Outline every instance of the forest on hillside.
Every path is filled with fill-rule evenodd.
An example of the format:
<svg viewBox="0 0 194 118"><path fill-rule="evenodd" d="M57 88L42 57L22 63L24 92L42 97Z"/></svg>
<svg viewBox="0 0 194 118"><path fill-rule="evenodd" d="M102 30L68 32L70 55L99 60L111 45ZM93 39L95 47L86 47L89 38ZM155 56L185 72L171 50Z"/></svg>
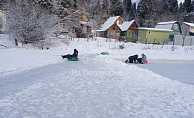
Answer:
<svg viewBox="0 0 194 118"><path fill-rule="evenodd" d="M178 4L178 0L140 0L138 4L134 3L130 0L0 0L0 10L6 13L7 30L9 34L13 37L17 37L19 40L22 36L23 41L26 43L37 41L41 41L46 39L48 34L53 31L53 28L55 28L59 20L73 13L78 10L84 13L88 16L90 22L92 22L94 26L92 27L95 29L99 29L102 24L111 16L121 16L125 21L136 20L136 21L140 27L154 27L158 22L171 21L185 22L189 22L194 23L194 0L186 0L182 3Z"/></svg>
<svg viewBox="0 0 194 118"><path fill-rule="evenodd" d="M44 11L48 10L51 13L58 15L59 18L62 18L72 13L77 10L79 10L87 14L89 18L89 19L93 20L97 22L97 27L100 27L109 17L114 16L120 16L125 20L127 21L132 20L136 20L140 26L145 27L154 27L157 22L167 21L171 21L173 20L181 22L185 21L188 22L194 22L194 0L186 0L182 3L178 4L178 0L140 0L138 4L134 3L133 4L131 0L25 0L33 3L37 3L41 5L43 10ZM4 9L2 8L6 6L6 7L12 3L17 2L15 3L21 4L20 2L25 1L23 0L1 0L0 3L0 9Z"/></svg>

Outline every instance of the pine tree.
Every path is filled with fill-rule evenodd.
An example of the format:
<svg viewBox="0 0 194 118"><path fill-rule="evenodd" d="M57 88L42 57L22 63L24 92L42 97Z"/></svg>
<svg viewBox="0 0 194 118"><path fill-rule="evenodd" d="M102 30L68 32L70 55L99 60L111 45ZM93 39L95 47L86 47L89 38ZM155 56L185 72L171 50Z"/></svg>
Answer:
<svg viewBox="0 0 194 118"><path fill-rule="evenodd" d="M184 5L186 12L189 13L192 11L192 7L191 0L185 0Z"/></svg>
<svg viewBox="0 0 194 118"><path fill-rule="evenodd" d="M148 10L147 8L147 4L145 0L141 0L138 5L137 10L138 16L142 18L146 18L145 17L147 13L147 9Z"/></svg>
<svg viewBox="0 0 194 118"><path fill-rule="evenodd" d="M192 2L192 10L194 13L194 0Z"/></svg>
<svg viewBox="0 0 194 118"><path fill-rule="evenodd" d="M106 9L106 11L109 7L109 5L108 0L103 0L102 7L102 9Z"/></svg>
<svg viewBox="0 0 194 118"><path fill-rule="evenodd" d="M78 8L77 4L77 0L73 0L74 2L73 6L75 10Z"/></svg>
<svg viewBox="0 0 194 118"><path fill-rule="evenodd" d="M134 20L136 17L136 13L137 15L136 10L136 3L134 2L131 7L130 13L129 20Z"/></svg>
<svg viewBox="0 0 194 118"><path fill-rule="evenodd" d="M182 14L184 12L185 8L184 9L184 4L181 2L179 6L179 10Z"/></svg>
<svg viewBox="0 0 194 118"><path fill-rule="evenodd" d="M169 11L170 7L170 2L171 4L170 0L165 0L165 2L164 9L168 9Z"/></svg>
<svg viewBox="0 0 194 118"><path fill-rule="evenodd" d="M165 5L167 9L171 12L176 12L178 9L178 1L176 0L166 0L166 4L165 2L166 5Z"/></svg>
<svg viewBox="0 0 194 118"><path fill-rule="evenodd" d="M61 3L61 4L64 8L68 8L71 7L71 1L69 0L62 0Z"/></svg>
<svg viewBox="0 0 194 118"><path fill-rule="evenodd" d="M131 8L132 5L131 0L123 0L123 9L124 15L124 19L127 19L127 21L130 16Z"/></svg>
<svg viewBox="0 0 194 118"><path fill-rule="evenodd" d="M165 0L165 8L166 8L171 12L176 12L178 9L178 1L176 0Z"/></svg>
<svg viewBox="0 0 194 118"><path fill-rule="evenodd" d="M128 14L131 8L132 3L131 0L126 0L126 10Z"/></svg>
<svg viewBox="0 0 194 118"><path fill-rule="evenodd" d="M123 8L121 7L117 7L113 8L110 14L113 16L122 16L123 14Z"/></svg>
<svg viewBox="0 0 194 118"><path fill-rule="evenodd" d="M102 9L102 15L104 19L107 19L109 16L109 4L108 0L103 0Z"/></svg>
<svg viewBox="0 0 194 118"><path fill-rule="evenodd" d="M44 0L37 0L39 1L33 0L33 2L37 2L43 7L50 11L53 11L53 5L52 1Z"/></svg>
<svg viewBox="0 0 194 118"><path fill-rule="evenodd" d="M5 0L0 0L0 10L3 10L3 6L9 1Z"/></svg>
<svg viewBox="0 0 194 118"><path fill-rule="evenodd" d="M176 0L171 0L170 9L171 12L176 12L178 9L178 1Z"/></svg>
<svg viewBox="0 0 194 118"><path fill-rule="evenodd" d="M113 5L117 2L119 1L117 0L111 0L111 5Z"/></svg>

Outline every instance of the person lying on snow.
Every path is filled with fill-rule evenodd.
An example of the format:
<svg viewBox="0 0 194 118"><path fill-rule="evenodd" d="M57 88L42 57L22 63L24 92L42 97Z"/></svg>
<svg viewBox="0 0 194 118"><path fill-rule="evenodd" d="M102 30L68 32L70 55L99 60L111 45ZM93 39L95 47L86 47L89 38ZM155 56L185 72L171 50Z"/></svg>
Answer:
<svg viewBox="0 0 194 118"><path fill-rule="evenodd" d="M77 49L74 49L74 51L73 55L68 54L66 55L62 55L60 56L64 59L65 58L71 59L76 58L77 60L78 56L78 52Z"/></svg>
<svg viewBox="0 0 194 118"><path fill-rule="evenodd" d="M127 62L132 63L137 63L138 55L136 54L137 55L129 56L129 57L125 62L125 63L129 63Z"/></svg>
<svg viewBox="0 0 194 118"><path fill-rule="evenodd" d="M137 61L142 64L146 64L147 62L147 58L145 54L142 54L142 58L138 58Z"/></svg>

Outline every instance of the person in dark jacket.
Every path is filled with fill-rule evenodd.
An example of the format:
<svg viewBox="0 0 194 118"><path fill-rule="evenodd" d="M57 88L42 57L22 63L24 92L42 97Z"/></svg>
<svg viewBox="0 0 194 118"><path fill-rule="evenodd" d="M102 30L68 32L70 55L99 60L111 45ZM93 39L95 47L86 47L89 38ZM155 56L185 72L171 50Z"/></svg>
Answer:
<svg viewBox="0 0 194 118"><path fill-rule="evenodd" d="M74 51L73 55L69 54L65 55L61 55L61 56L63 59L66 58L70 59L74 58L78 58L78 53L77 49L74 49Z"/></svg>
<svg viewBox="0 0 194 118"><path fill-rule="evenodd" d="M125 62L125 63L129 62L130 63L136 63L138 58L138 57L137 53L136 55L130 56L129 57Z"/></svg>
<svg viewBox="0 0 194 118"><path fill-rule="evenodd" d="M72 57L77 58L78 57L78 53L77 49L74 49L74 53L73 53Z"/></svg>

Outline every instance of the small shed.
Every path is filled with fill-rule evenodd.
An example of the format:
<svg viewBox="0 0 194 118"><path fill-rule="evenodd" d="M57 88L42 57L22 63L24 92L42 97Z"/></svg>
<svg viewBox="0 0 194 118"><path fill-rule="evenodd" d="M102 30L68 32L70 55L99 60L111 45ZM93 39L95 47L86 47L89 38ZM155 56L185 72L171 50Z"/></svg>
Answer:
<svg viewBox="0 0 194 118"><path fill-rule="evenodd" d="M125 22L121 25L120 29L122 30L121 35L121 36L125 37L127 42L136 42L138 38L138 29L137 31L138 26L135 20L133 20L129 22Z"/></svg>
<svg viewBox="0 0 194 118"><path fill-rule="evenodd" d="M155 43L163 43L169 40L169 34L172 30L163 29L151 28L145 28L142 27L138 28L138 41L140 42Z"/></svg>
<svg viewBox="0 0 194 118"><path fill-rule="evenodd" d="M194 36L194 23L183 22L182 25L182 29L183 33L182 34L186 36Z"/></svg>
<svg viewBox="0 0 194 118"><path fill-rule="evenodd" d="M123 23L123 19L119 16L115 16L117 17L112 17L107 20L102 26L101 29L96 31L97 32L97 36L107 38L119 39L120 37L121 30L120 27Z"/></svg>
<svg viewBox="0 0 194 118"><path fill-rule="evenodd" d="M169 40L172 41L173 41L175 35L180 35L182 33L180 24L176 21L172 21L168 22L164 22L156 23L158 24L154 27L160 29L172 30L169 35Z"/></svg>

